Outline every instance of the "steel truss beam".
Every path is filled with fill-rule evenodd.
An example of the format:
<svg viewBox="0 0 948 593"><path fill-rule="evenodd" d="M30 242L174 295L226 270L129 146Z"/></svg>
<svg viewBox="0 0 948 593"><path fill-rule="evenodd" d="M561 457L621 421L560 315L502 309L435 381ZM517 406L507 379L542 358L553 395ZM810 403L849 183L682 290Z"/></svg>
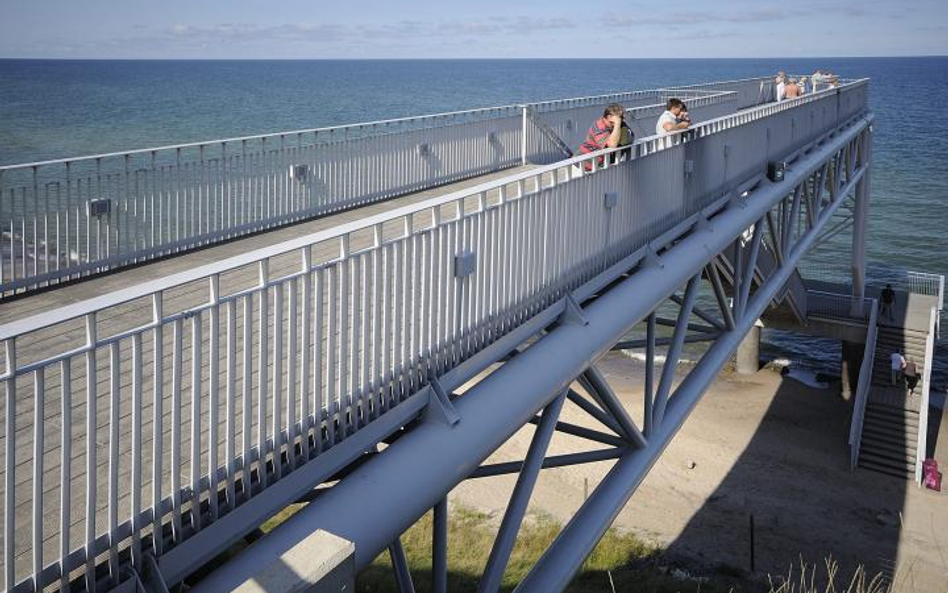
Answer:
<svg viewBox="0 0 948 593"><path fill-rule="evenodd" d="M626 452L578 511L553 543L516 589L515 593L544 593L562 591L572 577L668 444L740 342L793 272L804 253L815 245L823 228L842 201L843 195L853 191L867 169L847 171L846 183L841 183L834 200L825 205L821 214L791 248L784 263L778 266L748 299L732 330L723 332L679 385L669 399L663 414L656 414L645 448ZM839 151L835 163L839 163L845 151ZM663 371L664 378L670 360L670 356Z"/></svg>
<svg viewBox="0 0 948 593"><path fill-rule="evenodd" d="M545 453L554 432L553 428L561 411L565 397L564 393L552 401L543 411L542 420L538 427L531 443L497 535L491 550L484 572L477 589L477 593L496 593L500 587L501 579L506 568L532 492L543 463Z"/></svg>
<svg viewBox="0 0 948 593"><path fill-rule="evenodd" d="M825 171L827 162L836 159L851 140L866 132L872 118L862 118L802 156L780 185L765 181L744 200L729 200L721 211L709 213L711 223L694 229L656 256L659 265L645 265L598 295L588 306L550 327L550 331L471 388L453 404L460 421L454 424L431 421L422 422L293 517L196 586L194 593L225 591L249 578L255 569L270 562L317 528L326 530L356 543L356 567L362 569L462 480L473 475L492 452L543 409L562 396L574 379L583 375L588 383L590 363L603 355L642 319L649 318L649 351L654 353L654 306L688 282L671 349L682 347L701 271L751 225L759 224L770 210L797 193L794 189L811 181L814 171ZM646 416L643 448L627 447L624 454L517 589L518 593L554 593L563 589L685 419L737 345L793 271L798 262L866 169L860 166L817 215L808 205L808 223L784 251L784 262L752 292L749 288L742 310L680 384L672 393L670 372L678 355L667 357L653 403L649 379L643 405L653 413ZM543 455L530 456L523 466L543 467ZM647 371L655 361L650 354Z"/></svg>

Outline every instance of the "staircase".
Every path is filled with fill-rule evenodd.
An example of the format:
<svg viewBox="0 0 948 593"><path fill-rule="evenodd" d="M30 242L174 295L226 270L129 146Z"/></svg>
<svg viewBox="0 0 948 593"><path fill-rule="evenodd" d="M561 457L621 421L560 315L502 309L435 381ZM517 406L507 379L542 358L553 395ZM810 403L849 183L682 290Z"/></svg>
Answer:
<svg viewBox="0 0 948 593"><path fill-rule="evenodd" d="M789 319L795 324L805 323L807 315L807 290L803 279L798 270L794 270L784 285L775 295L770 308L765 314L766 317L779 316ZM752 281L756 288L769 277L771 273L778 265L777 258L768 244L762 241L760 247ZM734 248L724 251L718 259L720 273L725 285L729 288L733 286L734 280Z"/></svg>
<svg viewBox="0 0 948 593"><path fill-rule="evenodd" d="M920 412L922 401L922 380L916 387L914 395L910 395L903 384L891 386L890 354L899 349L906 358L914 361L921 373L926 362L926 331L879 325L873 364L872 380L863 421L863 429L858 463L859 467L906 479L914 479L916 475L917 451L921 419Z"/></svg>

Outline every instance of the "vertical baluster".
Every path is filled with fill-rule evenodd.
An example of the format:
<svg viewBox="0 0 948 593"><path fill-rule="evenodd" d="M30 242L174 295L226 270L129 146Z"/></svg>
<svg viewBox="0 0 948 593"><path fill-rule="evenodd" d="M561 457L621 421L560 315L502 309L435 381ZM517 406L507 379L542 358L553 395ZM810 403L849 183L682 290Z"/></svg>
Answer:
<svg viewBox="0 0 948 593"><path fill-rule="evenodd" d="M269 390L269 365L268 361L269 355L269 262L265 260L259 263L260 291L259 337L258 406L258 479L262 489L267 487L268 479L267 456L267 401Z"/></svg>
<svg viewBox="0 0 948 593"><path fill-rule="evenodd" d="M142 447L142 414L143 410L142 395L142 338L140 333L135 333L132 337L132 432L131 436L132 448L132 476L131 509L132 541L131 551L133 566L141 567L141 516Z"/></svg>
<svg viewBox="0 0 948 593"><path fill-rule="evenodd" d="M109 555L108 559L110 582L115 586L119 581L118 538L117 534L118 528L119 447L121 391L120 376L120 342L114 340L109 346L110 395L109 432L109 456L108 467L109 471L108 494Z"/></svg>
<svg viewBox="0 0 948 593"><path fill-rule="evenodd" d="M219 275L214 274L209 279L210 312L209 329L209 394L208 466L207 472L209 491L209 506L210 522L216 521L218 514L218 483L217 478L219 465L218 460L219 434L219 399L220 355L220 288Z"/></svg>
<svg viewBox="0 0 948 593"><path fill-rule="evenodd" d="M362 407L362 394L359 389L361 337L362 303L362 260L361 255L356 255L351 258L352 273L351 306L349 317L349 328L347 333L350 344L349 352L343 355L349 357L346 391L350 394L350 406L351 430L354 432L359 429L361 416L364 411Z"/></svg>
<svg viewBox="0 0 948 593"><path fill-rule="evenodd" d="M65 566L65 560L71 551L70 535L71 523L71 480L72 428L71 424L72 414L71 359L67 358L60 363L61 387L60 395L61 399L61 455L60 478L60 544L59 553L61 565L60 586L60 593L68 592L69 572Z"/></svg>
<svg viewBox="0 0 948 593"><path fill-rule="evenodd" d="M297 350L297 316L298 280L294 278L289 280L288 303L286 354L287 358L286 399L286 425L287 439L286 443L288 468L291 472L296 466L295 451L295 445L297 433L296 426L296 392Z"/></svg>
<svg viewBox="0 0 948 593"><path fill-rule="evenodd" d="M163 295L160 291L152 294L152 307L154 328L153 339L153 407L152 478L153 552L155 556L159 556L163 551L162 514L163 447L163 397L164 378L163 333Z"/></svg>
<svg viewBox="0 0 948 593"><path fill-rule="evenodd" d="M327 430L328 444L331 448L335 443L335 415L338 410L338 392L336 384L337 371L336 365L337 360L336 356L337 344L339 299L338 292L338 269L343 263L335 263L330 265L328 272L329 276L327 294L328 309L327 318L327 359L326 370L327 376L325 398L327 413Z"/></svg>
<svg viewBox="0 0 948 593"><path fill-rule="evenodd" d="M190 496L191 508L191 526L196 531L201 528L201 490L202 456L201 417L202 399L202 312L194 312L191 317L191 451L190 458L191 480Z"/></svg>
<svg viewBox="0 0 948 593"><path fill-rule="evenodd" d="M339 327L340 336L339 361L339 378L338 391L341 407L339 421L341 432L341 438L344 439L349 435L350 419L354 413L352 409L352 393L347 388L350 377L349 370L349 334L352 315L350 307L350 269L352 262L349 256L349 236L340 237L340 301L339 312L340 316Z"/></svg>
<svg viewBox="0 0 948 593"><path fill-rule="evenodd" d="M5 589L10 592L16 583L15 576L15 550L14 545L16 528L15 519L15 507L16 503L15 488L15 478L16 458L15 454L16 438L16 355L15 342L12 338L5 341L6 373L8 377L5 381L6 401L5 411L4 492L4 565Z"/></svg>
<svg viewBox="0 0 948 593"><path fill-rule="evenodd" d="M380 396L381 413L388 411L390 393L388 384L390 375L392 341L391 336L392 304L391 283L391 275L394 264L393 257L394 244L390 243L381 247L381 275L380 280L381 302L381 315L377 332L378 345L376 356L377 365L376 374L377 387L381 392ZM379 331L382 337L378 337Z"/></svg>
<svg viewBox="0 0 948 593"><path fill-rule="evenodd" d="M32 545L32 578L34 591L43 591L41 576L43 565L43 480L45 421L44 415L45 405L45 373L43 368L33 372L34 391L33 442L33 458Z"/></svg>
<svg viewBox="0 0 948 593"><path fill-rule="evenodd" d="M301 253L303 274L302 279L303 285L301 331L301 365L299 394L301 410L300 414L301 428L301 453L304 463L310 459L310 446L309 437L312 424L310 413L310 391L311 355L313 282L311 251L311 247L307 246L303 248Z"/></svg>
<svg viewBox="0 0 948 593"><path fill-rule="evenodd" d="M252 402L253 312L253 294L249 293L243 300L243 337L242 341L243 357L242 404L242 460L241 464L242 474L242 493L247 500L252 496L252 462L251 458L252 436Z"/></svg>
<svg viewBox="0 0 948 593"><path fill-rule="evenodd" d="M369 340L366 334L365 342L371 345L371 372L365 375L371 378L367 386L371 393L373 418L377 416L381 411L379 398L381 369L380 371L382 340L382 295L384 288L381 278L382 253L383 231L382 225L378 224L373 227L373 249L371 254L372 272L372 322L371 326L373 338Z"/></svg>
<svg viewBox="0 0 948 593"><path fill-rule="evenodd" d="M323 361L322 352L323 348L324 300L323 296L325 289L325 268L321 267L314 273L314 285L313 292L315 301L313 323L313 426L315 453L318 454L322 452L323 441L322 437L323 395L322 387L323 381Z"/></svg>
<svg viewBox="0 0 948 593"><path fill-rule="evenodd" d="M272 416L273 460L275 480L282 478L282 459L283 431L281 426L282 406L283 372L283 347L284 323L283 316L284 296L283 283L279 282L273 286L274 304L273 333L273 384L272 403L273 409Z"/></svg>
<svg viewBox="0 0 948 593"><path fill-rule="evenodd" d="M361 324L358 329L361 333L360 341L361 347L358 355L360 362L360 370L358 391L361 405L361 420L363 425L370 420L372 412L372 394L369 384L369 374L371 350L371 344L369 332L372 318L372 307L370 287L370 268L369 264L370 254L363 253L360 257L361 277L361 299L362 307ZM374 257L375 248L371 252Z"/></svg>
<svg viewBox="0 0 948 593"><path fill-rule="evenodd" d="M236 298L228 301L226 305L227 321L226 329L227 343L226 351L227 355L226 376L226 444L225 448L226 464L226 501L228 510L236 509L235 490L236 463L235 459L236 421L236 382L237 324L236 309L237 303Z"/></svg>
<svg viewBox="0 0 948 593"><path fill-rule="evenodd" d="M180 318L176 318L173 323L172 387L172 420L171 463L169 467L171 474L172 518L172 534L174 543L179 543L183 540L182 508L181 510L183 496L181 482L182 467L181 452L183 427L182 422L182 408L183 346L183 323Z"/></svg>
<svg viewBox="0 0 948 593"><path fill-rule="evenodd" d="M95 557L97 481L97 439L96 435L97 417L96 345L97 346L96 318L94 313L85 315L86 343L86 391L87 395L86 410L87 415L86 438L86 480L85 555L86 564L85 569L86 590L93 593L96 587L95 570Z"/></svg>

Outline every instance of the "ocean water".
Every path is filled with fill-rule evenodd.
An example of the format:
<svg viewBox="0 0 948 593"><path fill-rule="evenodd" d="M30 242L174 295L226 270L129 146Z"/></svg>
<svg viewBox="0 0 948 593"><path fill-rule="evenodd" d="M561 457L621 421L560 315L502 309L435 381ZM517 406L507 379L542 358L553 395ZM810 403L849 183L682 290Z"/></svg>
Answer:
<svg viewBox="0 0 948 593"><path fill-rule="evenodd" d="M903 268L948 274L948 123L943 102L948 93L948 57L897 58L592 60L266 61L84 61L0 59L0 165L226 137L341 124L496 105L764 75L780 70L807 74L820 67L849 78L871 77L871 105L876 116L869 255L876 270ZM838 346L831 341L765 332L765 352L786 357L803 366L834 372L838 367ZM805 265L825 269L846 268L846 233L808 256ZM941 361L948 359L948 329L938 347ZM945 364L937 369L939 391L945 391Z"/></svg>

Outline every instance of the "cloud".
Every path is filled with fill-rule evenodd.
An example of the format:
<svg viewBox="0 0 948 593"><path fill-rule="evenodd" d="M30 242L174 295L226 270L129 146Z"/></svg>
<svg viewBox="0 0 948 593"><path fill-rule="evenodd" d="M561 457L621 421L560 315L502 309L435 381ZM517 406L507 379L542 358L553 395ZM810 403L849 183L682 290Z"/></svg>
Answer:
<svg viewBox="0 0 948 593"><path fill-rule="evenodd" d="M614 27L629 27L653 25L688 25L716 23L742 24L784 20L790 16L784 9L771 8L742 12L727 13L729 12L684 11L656 14L648 16L607 14L602 22L607 26Z"/></svg>
<svg viewBox="0 0 948 593"><path fill-rule="evenodd" d="M404 20L392 23L366 26L331 23L297 23L262 26L250 23L223 23L201 26L178 23L163 31L159 35L179 41L196 41L221 40L241 44L250 44L262 41L291 41L318 44L343 42L356 43L370 40L374 42L390 42L441 39L451 40L461 37L486 37L506 35L528 36L546 31L576 29L576 24L564 18L535 18L523 16L509 17L493 17L482 20L457 20L435 21Z"/></svg>

